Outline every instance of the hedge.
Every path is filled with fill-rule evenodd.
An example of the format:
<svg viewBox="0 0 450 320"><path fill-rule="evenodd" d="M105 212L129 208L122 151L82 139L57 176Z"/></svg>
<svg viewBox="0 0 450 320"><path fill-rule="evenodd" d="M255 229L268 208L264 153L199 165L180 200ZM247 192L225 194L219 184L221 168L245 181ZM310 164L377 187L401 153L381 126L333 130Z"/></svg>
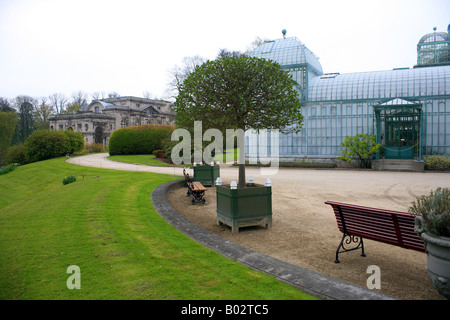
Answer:
<svg viewBox="0 0 450 320"><path fill-rule="evenodd" d="M84 146L84 140L80 132L75 132L53 131L48 129L36 130L29 136L27 138L25 142L25 150L24 150L26 162L29 163L66 155L82 150Z"/></svg>
<svg viewBox="0 0 450 320"><path fill-rule="evenodd" d="M423 161L424 159L424 165L426 170L448 171L450 170L450 157L445 155L433 155L429 156L424 156Z"/></svg>
<svg viewBox="0 0 450 320"><path fill-rule="evenodd" d="M175 126L167 125L153 125L149 124L147 125L143 125L132 127L126 127L114 131L109 140L109 154L112 155L141 154L152 154L153 150L163 149L163 140L170 138L171 134L175 130Z"/></svg>

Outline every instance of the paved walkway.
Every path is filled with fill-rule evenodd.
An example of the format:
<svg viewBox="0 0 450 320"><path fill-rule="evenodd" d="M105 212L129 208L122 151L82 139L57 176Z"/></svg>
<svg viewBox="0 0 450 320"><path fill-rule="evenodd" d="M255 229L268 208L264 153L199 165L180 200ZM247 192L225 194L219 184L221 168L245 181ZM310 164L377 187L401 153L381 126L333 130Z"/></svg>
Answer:
<svg viewBox="0 0 450 320"><path fill-rule="evenodd" d="M251 268L268 274L305 292L324 299L337 300L390 300L395 298L380 293L326 276L317 273L251 250L223 238L189 221L172 208L166 197L167 191L171 188L178 187L181 181L177 180L161 185L154 190L151 197L154 206L158 213L169 223L194 240L226 257L234 260ZM107 158L109 154L103 153L70 158L67 162L78 165L118 170L150 172L183 176L183 169L175 167L154 167L136 164L129 164L112 161ZM275 176L271 176L274 183L292 183L292 171L283 169ZM225 165L221 170L221 176L226 179L237 178L237 168ZM246 172L248 176L253 174L261 179L259 169L252 168Z"/></svg>

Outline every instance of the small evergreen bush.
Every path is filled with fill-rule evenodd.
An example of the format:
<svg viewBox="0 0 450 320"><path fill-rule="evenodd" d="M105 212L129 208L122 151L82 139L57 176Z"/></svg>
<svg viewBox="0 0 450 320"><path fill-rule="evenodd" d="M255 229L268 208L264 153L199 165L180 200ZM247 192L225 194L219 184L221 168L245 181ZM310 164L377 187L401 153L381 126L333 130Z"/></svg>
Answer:
<svg viewBox="0 0 450 320"><path fill-rule="evenodd" d="M426 196L421 196L414 201L409 209L409 212L415 215L422 216L424 223L424 229L426 232L436 236L450 237L450 189L446 188L437 188L435 191Z"/></svg>
<svg viewBox="0 0 450 320"><path fill-rule="evenodd" d="M6 174L16 169L19 165L15 164L10 164L12 165L8 165L0 168L0 175Z"/></svg>
<svg viewBox="0 0 450 320"><path fill-rule="evenodd" d="M164 150L160 149L156 149L158 150L155 150L152 152L153 156L154 154L156 158L164 158L165 154Z"/></svg>
<svg viewBox="0 0 450 320"><path fill-rule="evenodd" d="M426 156L423 158L424 162L424 166L426 170L446 171L450 171L450 157L446 156L438 155L433 155L431 156Z"/></svg>
<svg viewBox="0 0 450 320"><path fill-rule="evenodd" d="M73 176L69 176L62 179L62 184L65 185L71 183L76 182L76 177L72 175Z"/></svg>
<svg viewBox="0 0 450 320"><path fill-rule="evenodd" d="M26 161L25 152L25 145L23 144L18 144L20 145L16 145L9 148L6 158L6 163L9 164L19 164L23 165L27 163Z"/></svg>
<svg viewBox="0 0 450 320"><path fill-rule="evenodd" d="M81 133L72 131L69 130L64 132L67 138L67 152L68 154L72 154L76 152L82 151L84 147L84 139Z"/></svg>
<svg viewBox="0 0 450 320"><path fill-rule="evenodd" d="M152 154L153 150L163 149L163 140L169 138L176 127L169 125L140 125L142 126L131 127L127 127L115 130L111 136L109 143L109 154L112 155L141 154Z"/></svg>

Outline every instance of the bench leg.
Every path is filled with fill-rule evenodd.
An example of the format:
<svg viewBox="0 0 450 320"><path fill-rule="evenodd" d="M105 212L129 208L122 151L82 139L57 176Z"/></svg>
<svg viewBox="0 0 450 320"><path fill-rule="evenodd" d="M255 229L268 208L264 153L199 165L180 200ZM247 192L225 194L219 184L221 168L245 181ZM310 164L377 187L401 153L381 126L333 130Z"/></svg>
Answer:
<svg viewBox="0 0 450 320"><path fill-rule="evenodd" d="M204 191L192 191L191 194L193 195L192 204L199 203L204 203L207 201L204 198Z"/></svg>
<svg viewBox="0 0 450 320"><path fill-rule="evenodd" d="M339 263L340 262L338 258L339 254L340 253L352 251L357 250L361 248L362 252L361 256L365 257L363 238L359 237L345 233L344 234L338 247L336 251L336 254L335 263ZM347 245L352 245L352 247L348 248Z"/></svg>

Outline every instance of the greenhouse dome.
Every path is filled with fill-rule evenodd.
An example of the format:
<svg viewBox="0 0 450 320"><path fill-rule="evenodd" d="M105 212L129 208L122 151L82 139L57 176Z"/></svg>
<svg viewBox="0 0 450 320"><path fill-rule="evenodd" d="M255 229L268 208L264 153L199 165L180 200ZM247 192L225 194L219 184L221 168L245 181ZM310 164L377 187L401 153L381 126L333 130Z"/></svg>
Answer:
<svg viewBox="0 0 450 320"><path fill-rule="evenodd" d="M284 38L270 41L266 41L252 52L250 55L275 61L279 63L284 68L289 68L295 66L303 65L308 66L309 69L317 75L323 74L322 66L315 55L300 41L294 37L289 38Z"/></svg>
<svg viewBox="0 0 450 320"><path fill-rule="evenodd" d="M450 34L445 32L436 32L437 28L434 28L434 32L424 35L419 41L417 46L418 58L417 64L420 66L447 64L450 63ZM450 30L450 24L449 27Z"/></svg>
<svg viewBox="0 0 450 320"><path fill-rule="evenodd" d="M300 41L294 37L283 37L281 39L266 41L248 54L252 57L262 58L274 61L280 64L282 68L289 71L298 85L298 89L302 100L305 101L307 98L308 79L324 74L323 73L322 67L318 59L311 50L310 50ZM285 35L285 30L283 30L283 34Z"/></svg>

